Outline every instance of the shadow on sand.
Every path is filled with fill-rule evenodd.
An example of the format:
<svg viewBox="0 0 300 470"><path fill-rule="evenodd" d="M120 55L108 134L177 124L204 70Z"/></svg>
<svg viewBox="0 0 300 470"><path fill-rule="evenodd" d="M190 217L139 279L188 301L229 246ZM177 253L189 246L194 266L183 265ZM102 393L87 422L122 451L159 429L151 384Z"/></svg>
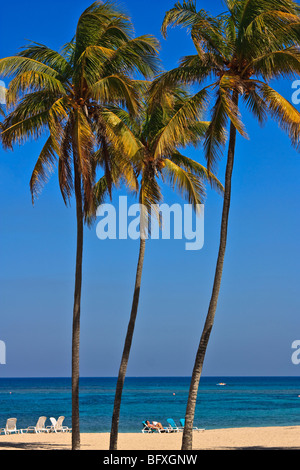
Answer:
<svg viewBox="0 0 300 470"><path fill-rule="evenodd" d="M7 442L4 442L0 443L0 451L3 450L71 450L70 445L47 443L43 442L35 443Z"/></svg>

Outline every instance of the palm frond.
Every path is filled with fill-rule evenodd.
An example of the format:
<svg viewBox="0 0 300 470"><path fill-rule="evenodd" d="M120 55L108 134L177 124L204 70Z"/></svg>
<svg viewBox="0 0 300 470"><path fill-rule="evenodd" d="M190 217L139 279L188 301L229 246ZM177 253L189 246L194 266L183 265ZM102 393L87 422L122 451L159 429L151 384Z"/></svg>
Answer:
<svg viewBox="0 0 300 470"><path fill-rule="evenodd" d="M106 1L105 3L99 2L95 2L83 12L78 21L75 38L76 47L75 49L74 59L76 63L78 59L81 56L85 49L91 45L101 45L101 38L103 33L107 28L110 22L118 18L122 19L122 30L129 35L131 35L133 31L132 24L126 14L122 12L120 7L115 3L111 1Z"/></svg>
<svg viewBox="0 0 300 470"><path fill-rule="evenodd" d="M242 53L245 57L252 58L263 52L267 52L278 49L285 46L291 45L291 40L293 36L295 40L294 30L290 28L291 23L299 23L299 7L295 2L288 0L257 0L254 2L249 0L244 2L241 14L236 44L237 52Z"/></svg>
<svg viewBox="0 0 300 470"><path fill-rule="evenodd" d="M73 74L73 80L74 84L80 91L81 97L83 94L82 85L89 87L99 80L102 74L104 65L106 61L113 57L114 50L110 48L92 44L87 47L84 50L78 59L77 59Z"/></svg>
<svg viewBox="0 0 300 470"><path fill-rule="evenodd" d="M90 87L89 91L91 98L105 105L108 104L114 104L127 107L131 114L136 114L139 109L139 100L140 96L131 80L126 75L120 74L115 74L103 78Z"/></svg>
<svg viewBox="0 0 300 470"><path fill-rule="evenodd" d="M66 95L65 89L62 83L56 78L46 73L34 71L29 71L17 75L10 83L6 96L7 104L9 108L17 104L17 103L24 95L24 94L28 95L35 92L40 91L44 91L48 93L57 97L61 97Z"/></svg>
<svg viewBox="0 0 300 470"><path fill-rule="evenodd" d="M45 45L36 42L32 42L28 45L23 47L21 52L17 55L21 57L26 57L35 60L44 64L48 66L52 69L56 71L60 76L64 75L69 77L71 72L71 67L69 63L63 55L56 51L49 48Z"/></svg>
<svg viewBox="0 0 300 470"><path fill-rule="evenodd" d="M30 139L38 139L47 129L49 115L49 111L47 110L34 115L27 118L22 119L21 121L14 119L14 116L7 116L3 123L3 129L1 134L1 138L3 146L7 149L11 149L14 144L22 145Z"/></svg>
<svg viewBox="0 0 300 470"><path fill-rule="evenodd" d="M7 77L11 77L27 72L37 72L46 74L52 77L58 77L59 73L53 68L48 65L38 61L31 58L24 57L20 56L13 56L1 59L0 60L0 76Z"/></svg>
<svg viewBox="0 0 300 470"><path fill-rule="evenodd" d="M268 85L264 83L259 83L260 87L260 92L268 107L268 111L271 116L278 124L281 129L286 132L289 137L291 141L292 145L298 149L300 148L300 114L298 110L286 99L283 96Z"/></svg>
<svg viewBox="0 0 300 470"><path fill-rule="evenodd" d="M32 199L33 205L35 200L41 192L44 186L48 181L50 176L54 171L57 158L55 151L55 147L53 143L53 137L50 135L45 143L36 163L30 180L30 190L32 195Z"/></svg>
<svg viewBox="0 0 300 470"><path fill-rule="evenodd" d="M99 117L98 115L100 125L104 126L105 133L108 137L110 141L115 143L115 146L122 150L128 159L133 159L137 155L140 150L142 144L135 134L133 130L130 126L128 121L124 120L124 113L122 114L119 109L112 106L106 107L101 110Z"/></svg>
<svg viewBox="0 0 300 470"><path fill-rule="evenodd" d="M226 53L224 47L226 45L223 39L221 28L222 24L218 19L211 16L203 9L196 11L196 2L191 0L185 0L181 3L177 2L174 7L166 13L162 26L162 33L165 38L166 36L167 27L181 26L186 28L191 31L191 36L200 59L205 59L205 53L211 51L225 59Z"/></svg>
<svg viewBox="0 0 300 470"><path fill-rule="evenodd" d="M192 159L181 154L180 152L176 151L170 156L170 160L174 163L190 173L194 174L196 176L201 179L205 182L206 180L211 186L211 187L219 193L222 194L224 193L224 188L222 184L214 174L210 173L204 166Z"/></svg>
<svg viewBox="0 0 300 470"><path fill-rule="evenodd" d="M190 172L185 170L179 166L173 161L169 159L164 159L163 175L169 182L172 188L177 190L181 196L189 202L196 209L198 205L203 203L206 193L202 178L197 177L196 175Z"/></svg>
<svg viewBox="0 0 300 470"><path fill-rule="evenodd" d="M260 125L264 124L267 119L267 114L268 108L264 100L261 96L255 85L251 80L247 81L246 79L245 83L246 87L246 91L242 94L242 98L247 108L258 121Z"/></svg>
<svg viewBox="0 0 300 470"><path fill-rule="evenodd" d="M198 21L199 17L196 8L196 2L192 0L183 0L182 3L177 2L173 8L166 12L163 22L161 30L164 38L166 38L167 30L168 27L181 26L190 28Z"/></svg>
<svg viewBox="0 0 300 470"><path fill-rule="evenodd" d="M200 67L196 63L196 66L180 66L162 74L156 78L153 82L149 92L151 96L151 94L155 94L158 100L163 93L170 88L172 89L175 85L181 84L186 85L190 85L199 84L213 73L213 68L211 64Z"/></svg>
<svg viewBox="0 0 300 470"><path fill-rule="evenodd" d="M158 56L160 45L158 41L154 36L148 35L143 35L127 41L118 48L111 60L107 63L106 68L108 74L118 71L123 71L127 73L132 73L137 72L146 78L151 78L160 71L160 65Z"/></svg>
<svg viewBox="0 0 300 470"><path fill-rule="evenodd" d="M99 44L105 47L113 47L115 51L120 47L128 42L132 38L133 32L133 26L129 23L127 18L119 17L115 17L106 23L102 26L99 40Z"/></svg>
<svg viewBox="0 0 300 470"><path fill-rule="evenodd" d="M191 143L191 140L195 141L195 133L191 132L191 125L200 119L206 108L208 93L206 89L202 89L193 96L183 101L180 107L175 112L161 129L158 134L157 138L155 140L155 150L154 157L157 158L164 155L168 155L177 145L185 147Z"/></svg>
<svg viewBox="0 0 300 470"><path fill-rule="evenodd" d="M272 51L254 59L248 66L245 70L252 68L258 76L260 75L267 81L278 78L289 78L298 76L300 72L300 52L298 47L291 47L289 48L272 52Z"/></svg>

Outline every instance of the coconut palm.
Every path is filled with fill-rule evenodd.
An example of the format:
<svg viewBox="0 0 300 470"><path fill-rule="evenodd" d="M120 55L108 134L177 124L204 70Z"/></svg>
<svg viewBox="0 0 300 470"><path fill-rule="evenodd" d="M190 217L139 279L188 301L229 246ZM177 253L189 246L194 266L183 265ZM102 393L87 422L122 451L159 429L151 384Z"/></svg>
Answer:
<svg viewBox="0 0 300 470"><path fill-rule="evenodd" d="M188 28L196 50L196 54L185 57L177 68L165 73L156 85L160 89L178 82L207 85L206 90L214 99L211 109L210 124L206 132L204 144L208 170L215 169L218 160L222 154L226 140L225 129L229 123L229 139L225 181L225 190L222 217L219 250L210 304L195 360L190 386L182 445L183 450L192 449L192 431L198 388L207 347L214 321L221 282L226 245L231 193L231 185L236 143L237 131L242 137L247 137L240 113L240 102L262 125L269 116L274 119L280 128L286 131L295 147L299 147L300 114L283 96L270 86L270 80L300 75L300 64L299 35L300 31L299 8L298 4L290 0L226 0L227 11L218 17L213 17L204 10L197 11L195 1L188 0L178 3L166 13L161 31L166 35L167 26L180 26Z"/></svg>
<svg viewBox="0 0 300 470"><path fill-rule="evenodd" d="M211 184L221 192L223 188L219 181L200 164L180 152L178 148L184 148L191 143L197 147L209 124L201 121L202 109L205 104L205 93L190 97L182 88L176 86L165 90L159 97L152 96L146 103L140 119L133 121L130 130L137 140L137 145L140 149L135 158L135 168L140 177L139 201L140 205L140 244L134 291L130 317L122 356L117 381L110 438L110 450L117 450L119 418L122 394L132 342L138 309L146 241L149 233L148 227L155 212L154 208L162 200L161 182L165 182L175 189L197 209L204 199L205 191L204 182L210 177ZM126 122L130 121L129 115Z"/></svg>
<svg viewBox="0 0 300 470"><path fill-rule="evenodd" d="M59 184L64 201L68 203L74 194L76 202L77 240L72 343L72 448L77 451L80 447L79 406L79 352L83 241L83 229L85 217L94 211L94 185L98 162L94 157L96 149L100 149L103 155L102 164L104 171L105 192L111 193L113 182L111 174L112 160L119 158L117 166L127 176L130 172L130 163L120 156L133 151L130 139L124 140L120 132L120 116L114 111L119 107L127 109L129 114L133 115L139 112L139 93L143 83L133 77L151 77L158 69L157 57L158 41L152 36L134 37L131 20L112 1L94 3L82 13L78 21L75 36L59 53L41 44L31 43L15 56L0 60L0 76L12 77L6 99L9 113L3 123L2 142L5 148L12 148L14 144L22 144L30 138L37 139L47 131L48 135L34 168L30 183L31 194L34 201L46 182L57 161Z"/></svg>

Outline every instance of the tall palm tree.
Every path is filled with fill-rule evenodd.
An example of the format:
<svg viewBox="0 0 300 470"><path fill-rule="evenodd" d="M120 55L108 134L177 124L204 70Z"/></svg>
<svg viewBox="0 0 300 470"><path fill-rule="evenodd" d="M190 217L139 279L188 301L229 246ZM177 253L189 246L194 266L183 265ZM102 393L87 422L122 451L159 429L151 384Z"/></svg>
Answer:
<svg viewBox="0 0 300 470"><path fill-rule="evenodd" d="M153 209L162 199L160 181L166 182L175 189L197 209L197 205L202 203L205 192L204 181L209 179L208 171L202 165L180 153L178 147L185 147L190 144L198 145L209 124L201 121L203 107L205 103L205 94L201 93L191 97L182 89L178 87L169 88L157 97L153 96L146 103L140 118L132 123L131 130L137 140L137 144L140 149L136 157L136 169L141 178L139 195L140 211L140 244L132 306L118 375L115 396L110 438L110 450L117 450L119 419L122 395L138 309L146 240L148 236L148 229ZM221 191L223 187L214 176L210 174L210 180L213 186Z"/></svg>
<svg viewBox="0 0 300 470"><path fill-rule="evenodd" d="M204 144L208 170L214 169L222 153L226 139L225 130L229 121L229 138L225 182L225 189L220 236L220 242L212 293L208 311L195 360L190 386L182 445L183 450L192 449L192 429L199 383L208 343L214 322L221 282L226 245L231 193L231 185L236 143L237 132L243 136L247 136L240 114L240 101L262 125L269 116L275 120L280 128L286 131L295 147L299 148L300 124L300 114L289 102L268 84L271 80L300 74L300 54L299 45L300 33L299 4L290 0L226 0L227 11L214 19L204 10L197 11L195 1L187 0L177 4L166 13L162 28L164 36L168 26L180 25L189 29L197 54L183 58L179 67L166 73L156 85L161 89L171 84L179 82L197 84L208 83L206 90L214 93L215 100L211 110L210 124L206 132Z"/></svg>
<svg viewBox="0 0 300 470"><path fill-rule="evenodd" d="M33 201L44 185L58 160L59 185L64 200L67 204L74 193L76 202L77 240L73 318L72 351L72 450L80 449L79 404L79 356L83 239L84 218L94 210L94 185L98 161L94 157L96 148L102 151L106 189L110 195L113 183L111 175L112 161L123 153L129 155L128 148L132 149L132 142L123 138L120 132L120 117L115 111L119 107L134 115L139 112L139 92L143 82L134 79L135 74L144 77L152 77L158 70L157 54L159 42L153 37L148 35L134 38L132 21L112 1L94 3L82 13L78 21L75 36L59 53L41 44L32 43L15 56L0 60L0 76L12 77L6 99L10 111L3 124L2 141L5 148L12 148L14 144L22 144L29 138L38 139L46 130L48 137L36 163L30 183ZM118 168L128 174L130 165L123 158L118 161Z"/></svg>

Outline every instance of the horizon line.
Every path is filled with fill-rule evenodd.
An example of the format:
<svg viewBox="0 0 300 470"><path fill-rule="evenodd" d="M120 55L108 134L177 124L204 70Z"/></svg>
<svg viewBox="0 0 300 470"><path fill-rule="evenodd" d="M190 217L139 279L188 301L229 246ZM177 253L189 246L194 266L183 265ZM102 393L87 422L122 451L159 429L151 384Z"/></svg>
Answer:
<svg viewBox="0 0 300 470"><path fill-rule="evenodd" d="M203 375L202 378L221 378L219 377L228 378L298 378L299 375L242 375ZM20 377L14 376L9 376L7 377L0 377L0 381L2 379L70 379L71 381L72 377L70 376L18 376ZM129 376L125 378L133 379L137 379L154 378L152 379L161 378L184 378L191 379L191 376L176 376L172 375L170 376L156 375L151 376ZM117 379L117 376L81 376L80 379Z"/></svg>

